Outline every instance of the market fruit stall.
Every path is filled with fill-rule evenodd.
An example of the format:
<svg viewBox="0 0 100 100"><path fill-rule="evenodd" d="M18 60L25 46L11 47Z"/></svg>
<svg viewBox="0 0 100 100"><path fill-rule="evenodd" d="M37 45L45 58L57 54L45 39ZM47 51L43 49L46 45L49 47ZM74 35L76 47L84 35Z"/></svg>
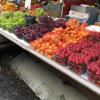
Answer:
<svg viewBox="0 0 100 100"><path fill-rule="evenodd" d="M47 16L31 16L25 13L19 12L20 11L12 13L6 12L2 12L0 16L0 34L7 38L22 48L44 61L56 69L75 80L97 94L100 95L100 31L96 32L96 30L94 29L100 30L97 27L90 29L92 27L88 27L87 23L82 23L80 24L78 20L75 18L69 19L71 20L66 21L63 19L56 19L56 20L51 17Z"/></svg>
<svg viewBox="0 0 100 100"><path fill-rule="evenodd" d="M13 42L18 45L22 48L29 52L38 57L42 60L49 64L53 67L65 74L69 76L73 79L80 83L81 84L85 86L96 93L100 95L100 88L94 84L87 80L87 76L86 75L82 75L80 76L76 74L70 70L69 70L67 66L65 67L64 67L61 65L50 59L49 59L46 57L42 55L34 50L32 50L34 49L30 47L29 44L24 41L19 39L13 34L6 31L2 29L0 29L0 34L4 36Z"/></svg>

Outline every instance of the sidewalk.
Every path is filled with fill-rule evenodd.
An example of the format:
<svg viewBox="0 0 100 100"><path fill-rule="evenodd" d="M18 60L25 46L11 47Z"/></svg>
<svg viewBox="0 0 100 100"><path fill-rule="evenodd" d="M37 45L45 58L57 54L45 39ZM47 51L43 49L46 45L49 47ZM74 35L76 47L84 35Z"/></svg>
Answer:
<svg viewBox="0 0 100 100"><path fill-rule="evenodd" d="M16 76L17 75L11 72L9 73L10 72L2 73L0 71L0 100L41 100L39 99L38 99L30 88L21 80Z"/></svg>

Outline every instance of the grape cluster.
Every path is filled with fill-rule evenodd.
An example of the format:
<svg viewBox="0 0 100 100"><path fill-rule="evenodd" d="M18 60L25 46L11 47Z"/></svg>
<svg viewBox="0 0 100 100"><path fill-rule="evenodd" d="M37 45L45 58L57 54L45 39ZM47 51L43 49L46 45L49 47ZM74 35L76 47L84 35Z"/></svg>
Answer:
<svg viewBox="0 0 100 100"><path fill-rule="evenodd" d="M19 18L19 17L23 17L27 14L20 11L17 11L13 13L13 16Z"/></svg>
<svg viewBox="0 0 100 100"><path fill-rule="evenodd" d="M63 19L58 19L56 20L55 21L55 27L59 28L58 27L66 28L66 24L65 26L66 21Z"/></svg>
<svg viewBox="0 0 100 100"><path fill-rule="evenodd" d="M60 26L64 27L65 23L66 22L62 19L54 20L52 19L54 18L46 16L42 16L38 18L38 22L36 21L36 17L27 15L25 15L26 23L27 23L26 26L18 26L14 28L13 27L13 31L19 38L23 38L28 41L40 38L41 37L46 33L51 31L56 27L62 27Z"/></svg>
<svg viewBox="0 0 100 100"><path fill-rule="evenodd" d="M51 17L47 16L43 16L39 17L39 23L44 26L46 26L44 27L48 29L48 32L53 30L55 28L61 27L65 28L66 27L65 24L66 23L64 19L59 19L55 20Z"/></svg>
<svg viewBox="0 0 100 100"><path fill-rule="evenodd" d="M26 18L26 22L27 22L29 26L28 29L29 27L29 33L31 34L33 32L30 32L31 31L33 30L34 32L34 38L32 39L36 39L43 36L43 34L44 34L52 30L53 28L55 28L48 25L52 24L53 20L51 21L50 22L51 19L49 17L45 16L46 17L42 16L39 18L39 23L36 22L36 18L33 16L25 16ZM33 29L34 28L30 28L31 25L29 24L33 24L32 26L35 28ZM36 24L33 23L38 23ZM24 30L23 28L22 30Z"/></svg>
<svg viewBox="0 0 100 100"><path fill-rule="evenodd" d="M0 17L7 18L12 17L13 13L8 11L2 11L0 15Z"/></svg>
<svg viewBox="0 0 100 100"><path fill-rule="evenodd" d="M46 32L52 31L55 27L54 20L53 21L52 17L44 16L40 16L38 20L41 26L45 26L42 28L45 28L47 31Z"/></svg>
<svg viewBox="0 0 100 100"><path fill-rule="evenodd" d="M40 17L39 25L38 23L36 23L36 20L34 16L27 16L26 14L25 19L26 17L26 23L27 21L28 25L19 27L15 27L13 30L14 33L19 37L23 38L28 41L36 39L43 36L43 34L48 32L52 30L54 27L50 27L49 24L51 23L52 25L53 19L50 18L46 16L45 17L43 16ZM34 24L35 22L36 24Z"/></svg>
<svg viewBox="0 0 100 100"><path fill-rule="evenodd" d="M35 16L25 15L25 19L27 24L32 24L37 23L36 18Z"/></svg>
<svg viewBox="0 0 100 100"><path fill-rule="evenodd" d="M41 37L41 34L37 34L35 31L35 30L38 26L38 24L32 24L32 25L18 26L14 27L13 30L13 31L18 37L27 41L30 41L38 38Z"/></svg>
<svg viewBox="0 0 100 100"><path fill-rule="evenodd" d="M1 13L0 16L0 26L4 29L9 30L7 31L12 31L13 27L17 25L24 25L26 22L24 16L25 14L24 13L19 11L12 13L8 11L5 11Z"/></svg>

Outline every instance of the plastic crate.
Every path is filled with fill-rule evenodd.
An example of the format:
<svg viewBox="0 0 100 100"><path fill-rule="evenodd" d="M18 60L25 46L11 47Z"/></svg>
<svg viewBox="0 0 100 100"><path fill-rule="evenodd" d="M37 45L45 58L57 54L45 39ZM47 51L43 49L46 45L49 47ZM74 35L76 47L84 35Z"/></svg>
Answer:
<svg viewBox="0 0 100 100"><path fill-rule="evenodd" d="M78 65L68 62L69 68L74 72L79 75L83 74L87 72L87 69L85 65Z"/></svg>
<svg viewBox="0 0 100 100"><path fill-rule="evenodd" d="M99 41L100 43L100 38L94 37L93 36L89 36L89 39L95 41Z"/></svg>
<svg viewBox="0 0 100 100"><path fill-rule="evenodd" d="M55 61L64 66L68 65L67 64L67 59L65 58L63 58L57 55L56 54L53 58Z"/></svg>
<svg viewBox="0 0 100 100"><path fill-rule="evenodd" d="M99 86L100 86L100 76L95 75L95 74L89 71L88 72L88 77L89 81L90 81L94 83Z"/></svg>

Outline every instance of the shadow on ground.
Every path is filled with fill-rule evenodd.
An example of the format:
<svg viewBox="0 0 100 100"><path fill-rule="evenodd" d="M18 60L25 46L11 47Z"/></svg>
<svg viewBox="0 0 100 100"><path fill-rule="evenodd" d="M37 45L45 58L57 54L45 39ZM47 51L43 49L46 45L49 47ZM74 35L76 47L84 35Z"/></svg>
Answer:
<svg viewBox="0 0 100 100"><path fill-rule="evenodd" d="M0 51L0 100L41 100L37 97L36 96L30 88L26 85L24 81L18 78L16 74L12 71L11 70L9 65L10 61L22 51L21 49L15 46L15 47L4 49L6 50Z"/></svg>

